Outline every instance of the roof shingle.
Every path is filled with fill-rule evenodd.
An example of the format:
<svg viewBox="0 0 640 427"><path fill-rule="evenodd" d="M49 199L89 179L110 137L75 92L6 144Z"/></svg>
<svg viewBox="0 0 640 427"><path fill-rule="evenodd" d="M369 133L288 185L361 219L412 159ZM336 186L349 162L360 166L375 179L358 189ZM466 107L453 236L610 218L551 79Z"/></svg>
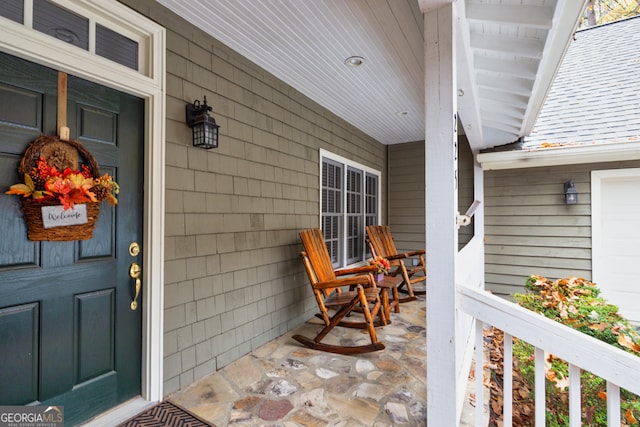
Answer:
<svg viewBox="0 0 640 427"><path fill-rule="evenodd" d="M567 52L530 136L526 137L523 149L531 149L550 144L554 146L610 143L640 140L640 16L578 31Z"/></svg>

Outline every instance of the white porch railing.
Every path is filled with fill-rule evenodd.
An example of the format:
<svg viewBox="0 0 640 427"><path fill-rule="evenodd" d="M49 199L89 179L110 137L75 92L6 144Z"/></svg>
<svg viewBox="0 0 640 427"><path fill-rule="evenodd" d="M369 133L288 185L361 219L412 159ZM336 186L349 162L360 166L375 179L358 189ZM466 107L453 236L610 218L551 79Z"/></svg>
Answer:
<svg viewBox="0 0 640 427"><path fill-rule="evenodd" d="M476 318L476 401L475 426L482 426L485 418L482 397L485 392L483 382L483 327L487 325L496 327L504 332L504 426L511 426L512 402L512 364L511 337L517 337L535 347L535 426L540 427L545 425L545 376L544 361L545 353L550 353L569 363L569 410L571 427L581 427L580 370L588 371L607 381L607 408L608 426L620 426L620 387L640 396L640 358L510 302L481 290L458 286L458 299L460 310Z"/></svg>

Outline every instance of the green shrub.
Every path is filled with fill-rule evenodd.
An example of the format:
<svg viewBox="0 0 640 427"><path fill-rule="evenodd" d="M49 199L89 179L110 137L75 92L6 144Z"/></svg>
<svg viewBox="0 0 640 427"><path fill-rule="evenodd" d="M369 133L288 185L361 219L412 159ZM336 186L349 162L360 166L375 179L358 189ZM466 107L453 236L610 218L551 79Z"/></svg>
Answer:
<svg viewBox="0 0 640 427"><path fill-rule="evenodd" d="M619 314L616 306L609 304L599 296L600 291L594 283L575 277L553 281L540 276L531 276L526 283L527 293L513 295L520 305L570 327L636 355L640 357L640 336L630 323ZM568 425L568 364L550 354L545 362L547 418L547 425L552 427ZM606 426L606 381L588 372L581 372L581 395L583 426ZM514 366L530 390L534 390L534 347L519 340L514 343ZM622 426L640 427L640 399L635 395L625 390L621 390Z"/></svg>

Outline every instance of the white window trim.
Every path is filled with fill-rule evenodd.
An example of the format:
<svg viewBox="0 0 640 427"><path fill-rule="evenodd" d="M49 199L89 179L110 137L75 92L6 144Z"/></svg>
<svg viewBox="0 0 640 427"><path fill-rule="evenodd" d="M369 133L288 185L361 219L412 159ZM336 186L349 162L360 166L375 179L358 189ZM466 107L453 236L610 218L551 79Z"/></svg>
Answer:
<svg viewBox="0 0 640 427"><path fill-rule="evenodd" d="M319 223L322 227L322 166L324 159L326 159L343 164L344 166L343 176L345 176L348 167L356 168L364 172L365 183L363 183L363 202L366 202L366 174L377 175L378 186L377 195L377 214L376 223L380 225L381 217L382 196L381 192L382 184L382 175L381 171L336 154L324 149L320 149L319 152L319 210ZM346 247L347 225L347 213L346 211L347 201L346 180L343 180L342 202L343 210L342 233L342 241L343 249ZM341 250L341 268L346 268L355 265L361 264L361 262L357 263L347 264L347 254L345 250ZM366 216L366 211L363 215Z"/></svg>
<svg viewBox="0 0 640 427"><path fill-rule="evenodd" d="M165 97L165 65L166 29L115 0L50 0L139 42L139 72L80 48L68 44L30 28L30 19L23 25L0 16L0 51L42 65L137 96L145 100L145 169L144 218L143 243L144 247L143 298L143 316L142 381L141 388L142 398L152 402L162 400L163 393L164 241ZM31 8L32 0L26 0L25 8Z"/></svg>

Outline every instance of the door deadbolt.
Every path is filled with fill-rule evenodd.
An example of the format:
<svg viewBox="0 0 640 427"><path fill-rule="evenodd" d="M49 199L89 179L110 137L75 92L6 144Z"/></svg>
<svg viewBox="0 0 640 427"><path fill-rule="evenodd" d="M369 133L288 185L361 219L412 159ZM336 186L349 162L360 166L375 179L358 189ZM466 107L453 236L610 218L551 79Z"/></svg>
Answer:
<svg viewBox="0 0 640 427"><path fill-rule="evenodd" d="M140 252L140 246L138 242L132 242L129 247L129 252L131 256L137 256Z"/></svg>

